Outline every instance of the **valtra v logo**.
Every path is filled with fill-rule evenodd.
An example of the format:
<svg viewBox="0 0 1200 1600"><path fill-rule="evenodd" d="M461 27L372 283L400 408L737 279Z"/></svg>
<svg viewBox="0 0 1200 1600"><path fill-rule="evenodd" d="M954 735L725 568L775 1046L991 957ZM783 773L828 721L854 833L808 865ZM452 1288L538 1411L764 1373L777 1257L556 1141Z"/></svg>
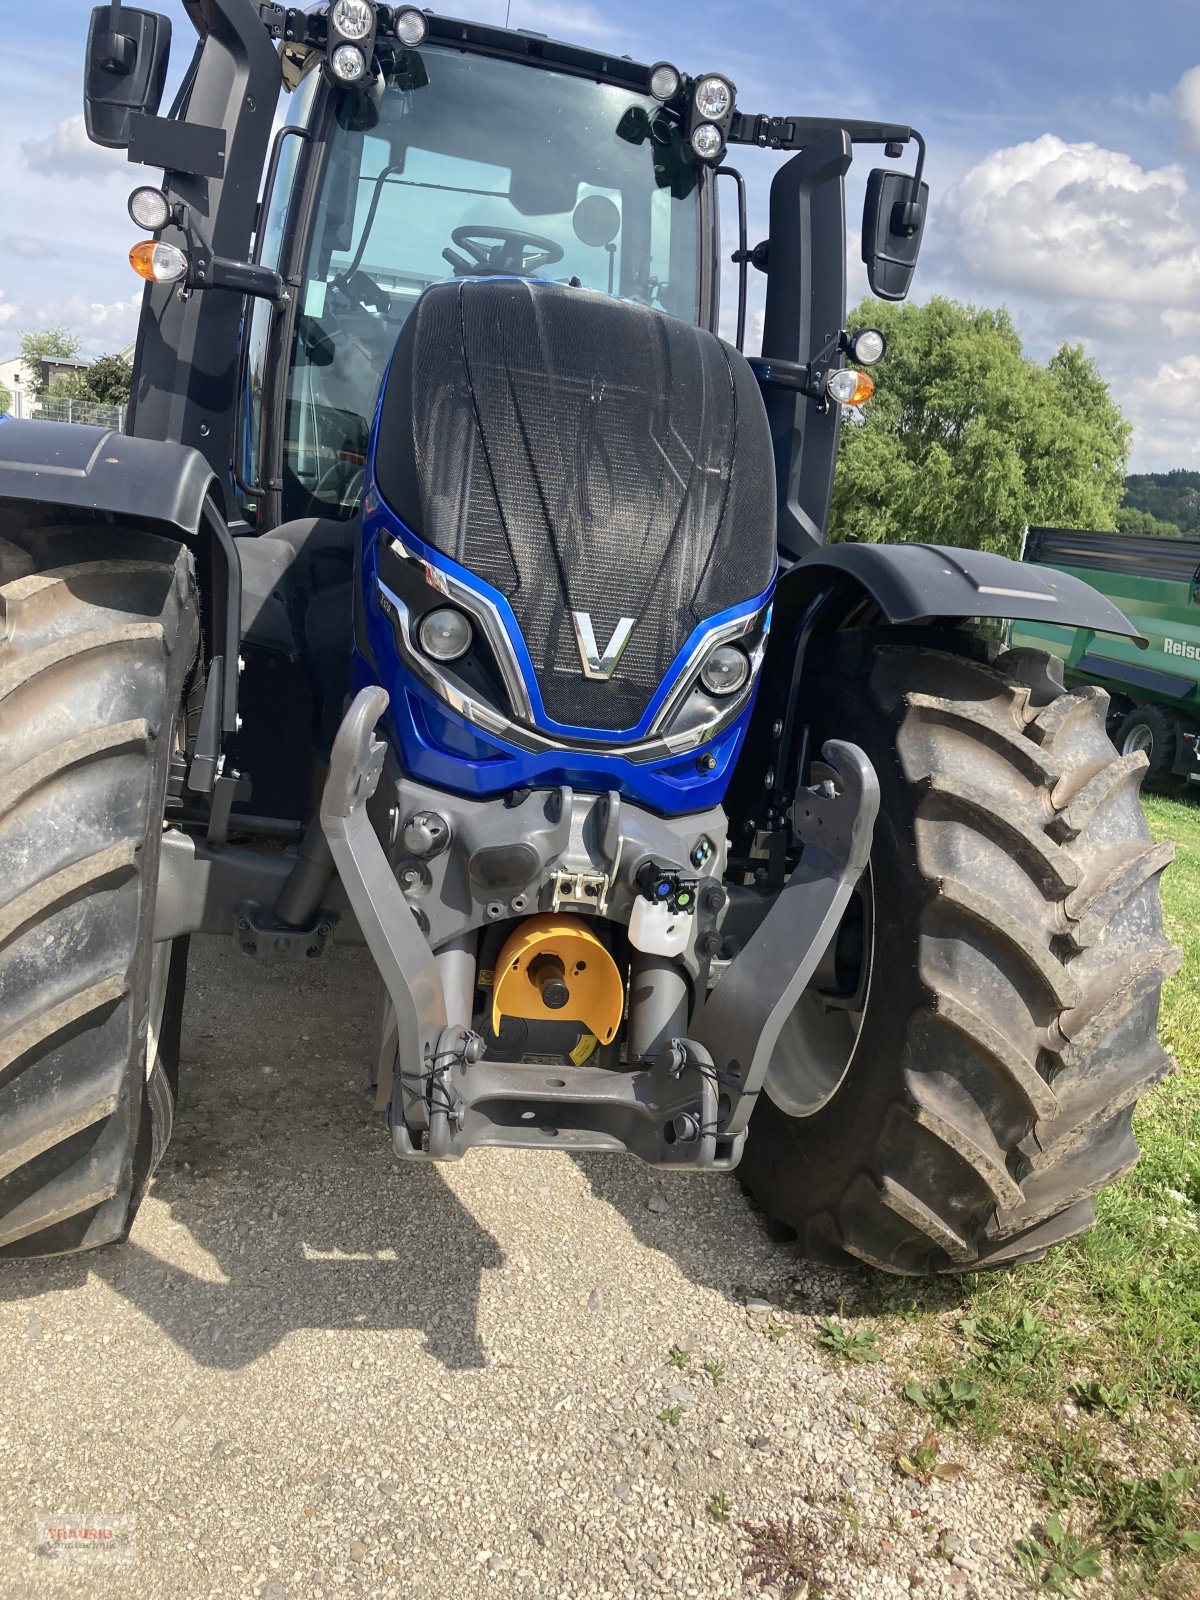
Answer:
<svg viewBox="0 0 1200 1600"><path fill-rule="evenodd" d="M590 613L573 610L571 614L584 674L589 678L606 680L611 678L629 641L636 619L621 617L602 655L597 646Z"/></svg>

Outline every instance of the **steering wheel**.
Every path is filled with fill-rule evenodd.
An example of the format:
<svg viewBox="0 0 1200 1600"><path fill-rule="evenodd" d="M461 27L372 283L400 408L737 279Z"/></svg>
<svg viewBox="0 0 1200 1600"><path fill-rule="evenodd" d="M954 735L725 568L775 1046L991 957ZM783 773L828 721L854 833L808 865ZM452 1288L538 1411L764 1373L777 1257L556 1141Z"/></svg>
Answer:
<svg viewBox="0 0 1200 1600"><path fill-rule="evenodd" d="M342 459L333 463L322 475L313 492L314 500L333 506L344 507L355 505L361 500L365 476L365 467L357 461Z"/></svg>
<svg viewBox="0 0 1200 1600"><path fill-rule="evenodd" d="M543 267L560 261L565 253L561 245L548 238L512 228L465 225L454 229L451 236L453 243L469 253L470 260L447 247L442 253L457 275L529 275Z"/></svg>

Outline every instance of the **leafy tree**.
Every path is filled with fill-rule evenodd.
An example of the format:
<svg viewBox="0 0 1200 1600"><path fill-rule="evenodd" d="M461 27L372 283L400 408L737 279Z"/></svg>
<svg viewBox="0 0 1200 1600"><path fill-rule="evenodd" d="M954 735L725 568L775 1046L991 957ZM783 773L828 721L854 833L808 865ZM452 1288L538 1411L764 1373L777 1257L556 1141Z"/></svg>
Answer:
<svg viewBox="0 0 1200 1600"><path fill-rule="evenodd" d="M1118 509L1116 516L1118 530L1123 532L1149 534L1168 537L1181 537L1182 529L1175 523L1161 520L1148 512L1123 503Z"/></svg>
<svg viewBox="0 0 1200 1600"><path fill-rule="evenodd" d="M1121 512L1122 517L1131 511L1144 513L1161 523L1170 524L1186 535L1200 533L1200 473L1179 469L1163 473L1133 474L1126 479L1126 499Z"/></svg>
<svg viewBox="0 0 1200 1600"><path fill-rule="evenodd" d="M12 403L12 397L8 389L0 384L0 416L8 411Z"/></svg>
<svg viewBox="0 0 1200 1600"><path fill-rule="evenodd" d="M62 374L47 388L40 391L40 398L57 401L80 400L94 403L95 397L90 387L86 370L77 370Z"/></svg>
<svg viewBox="0 0 1200 1600"><path fill-rule="evenodd" d="M45 387L42 382L42 362L47 359L73 359L77 357L81 341L64 326L56 326L50 328L26 331L20 337L20 355L23 366L27 371L28 384L32 393L39 397L45 393Z"/></svg>
<svg viewBox="0 0 1200 1600"><path fill-rule="evenodd" d="M98 401L110 405L128 405L131 396L132 368L128 361L117 355L105 355L98 358L87 371L86 380L91 396Z"/></svg>
<svg viewBox="0 0 1200 1600"><path fill-rule="evenodd" d="M833 540L916 541L983 548L1015 556L1026 524L1113 529L1124 488L1130 429L1094 364L1078 346L1064 345L1045 367L1026 356L1008 311L970 307L938 296L926 304L898 306L867 300L852 316L849 326L879 326L889 339L888 353L877 374L878 389L860 425L843 428L830 529Z"/></svg>

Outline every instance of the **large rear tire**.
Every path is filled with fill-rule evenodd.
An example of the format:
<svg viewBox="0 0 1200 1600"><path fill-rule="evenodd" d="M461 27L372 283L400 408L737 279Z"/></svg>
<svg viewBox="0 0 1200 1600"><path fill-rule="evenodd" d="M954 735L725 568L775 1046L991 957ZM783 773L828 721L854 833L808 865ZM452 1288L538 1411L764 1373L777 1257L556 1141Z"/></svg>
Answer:
<svg viewBox="0 0 1200 1600"><path fill-rule="evenodd" d="M1065 691L1048 656L1015 651L991 664L948 634L933 649L912 629L839 634L821 644L810 666L822 707L813 743L835 735L861 744L880 774L881 803L868 880L868 981L860 985L855 1037L833 1076L827 1059L806 1079L788 1031L752 1119L740 1176L769 1218L795 1232L805 1253L829 1259L843 1252L894 1273L956 1272L1029 1259L1092 1226L1095 1194L1137 1160L1130 1120L1135 1103L1166 1071L1167 1059L1155 1036L1161 984L1180 959L1163 935L1158 878L1173 850L1151 842L1138 799L1145 755L1118 756L1105 732L1106 694L1097 688Z"/></svg>
<svg viewBox="0 0 1200 1600"><path fill-rule="evenodd" d="M183 546L137 530L93 524L4 528L0 543L0 1256L48 1255L92 1248L124 1237L171 1132L186 944L154 946L153 915L169 767L199 636L192 559Z"/></svg>

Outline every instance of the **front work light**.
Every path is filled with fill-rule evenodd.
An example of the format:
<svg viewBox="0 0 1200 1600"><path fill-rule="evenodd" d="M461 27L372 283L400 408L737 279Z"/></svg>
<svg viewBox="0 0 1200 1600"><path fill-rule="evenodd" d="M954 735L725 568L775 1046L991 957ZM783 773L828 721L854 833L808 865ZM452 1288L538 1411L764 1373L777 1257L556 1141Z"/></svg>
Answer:
<svg viewBox="0 0 1200 1600"><path fill-rule="evenodd" d="M429 613L421 620L418 630L418 641L423 652L437 662L450 662L460 659L470 648L474 637L471 622L461 611L445 606Z"/></svg>
<svg viewBox="0 0 1200 1600"><path fill-rule="evenodd" d="M681 73L669 62L660 62L651 68L649 76L649 89L652 96L662 102L669 102L678 94L682 82Z"/></svg>
<svg viewBox="0 0 1200 1600"><path fill-rule="evenodd" d="M848 368L833 371L827 379L826 392L828 396L842 405L853 407L861 406L871 399L875 390L874 380L867 373Z"/></svg>
<svg viewBox="0 0 1200 1600"><path fill-rule="evenodd" d="M177 281L185 276L188 266L187 258L183 251L173 245L153 240L144 240L134 245L129 254L130 263L139 276L148 281L158 283L168 283Z"/></svg>
<svg viewBox="0 0 1200 1600"><path fill-rule="evenodd" d="M887 343L885 335L879 330L866 327L851 334L848 343L848 350L852 361L863 366L870 366L878 363L886 353Z"/></svg>
<svg viewBox="0 0 1200 1600"><path fill-rule="evenodd" d="M374 26L374 14L369 0L336 0L331 10L329 20L332 26L343 39L354 42L360 42L369 36Z"/></svg>
<svg viewBox="0 0 1200 1600"><path fill-rule="evenodd" d="M724 140L719 128L711 123L701 123L694 130L691 136L692 148L699 157L706 161L713 161L719 158L724 148Z"/></svg>
<svg viewBox="0 0 1200 1600"><path fill-rule="evenodd" d="M730 83L720 76L710 75L702 78L697 82L694 93L694 99L697 115L705 121L721 123L729 114L733 106L734 92Z"/></svg>
<svg viewBox="0 0 1200 1600"><path fill-rule="evenodd" d="M409 48L416 48L424 42L428 29L427 19L422 11L414 6L403 6L395 14L393 24L394 33L399 42Z"/></svg>
<svg viewBox="0 0 1200 1600"><path fill-rule="evenodd" d="M357 45L345 43L337 46L329 58L330 70L337 81L347 84L358 82L365 74L367 69L365 54Z"/></svg>
<svg viewBox="0 0 1200 1600"><path fill-rule="evenodd" d="M161 190L152 186L140 186L131 193L127 201L129 217L137 226L151 232L156 232L168 224L171 214L171 204Z"/></svg>
<svg viewBox="0 0 1200 1600"><path fill-rule="evenodd" d="M700 679L705 688L714 695L725 696L735 693L744 687L750 676L750 662L744 651L735 645L725 644L713 650L701 668Z"/></svg>

